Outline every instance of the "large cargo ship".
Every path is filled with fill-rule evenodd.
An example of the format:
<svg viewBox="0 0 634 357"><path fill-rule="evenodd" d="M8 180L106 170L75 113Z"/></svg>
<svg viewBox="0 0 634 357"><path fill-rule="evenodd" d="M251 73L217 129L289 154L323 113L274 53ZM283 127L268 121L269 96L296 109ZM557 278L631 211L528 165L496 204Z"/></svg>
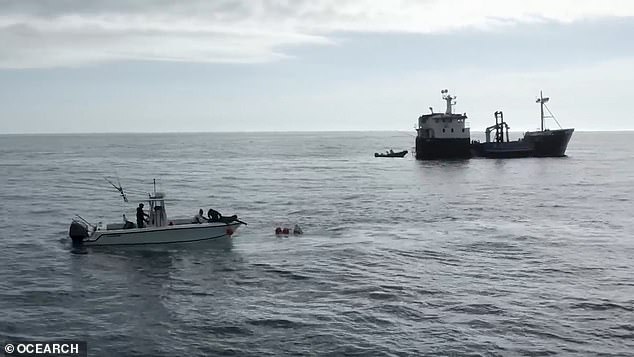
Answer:
<svg viewBox="0 0 634 357"><path fill-rule="evenodd" d="M495 158L541 157L560 157L565 156L568 143L574 131L572 128L566 129L558 129L552 130L544 128L544 122L545 118L551 118L556 120L546 105L550 98L544 98L540 91L540 96L537 100L541 107L541 130L526 132L522 138L516 141L509 141L508 131L510 127L504 120L502 111L495 112L495 116L496 124L487 128L485 134L486 138L486 142L482 143L475 141L472 144L472 153L476 156ZM494 140L491 140L491 133L495 130L495 135ZM551 116L545 116L544 109L548 111Z"/></svg>
<svg viewBox="0 0 634 357"><path fill-rule="evenodd" d="M422 160L435 159L456 159L469 158L472 154L470 148L470 130L466 126L467 114L454 114L453 109L455 96L451 96L446 89L441 91L442 97L446 102L446 109L444 113L435 113L430 106L430 114L421 115L418 120L416 143L416 159Z"/></svg>

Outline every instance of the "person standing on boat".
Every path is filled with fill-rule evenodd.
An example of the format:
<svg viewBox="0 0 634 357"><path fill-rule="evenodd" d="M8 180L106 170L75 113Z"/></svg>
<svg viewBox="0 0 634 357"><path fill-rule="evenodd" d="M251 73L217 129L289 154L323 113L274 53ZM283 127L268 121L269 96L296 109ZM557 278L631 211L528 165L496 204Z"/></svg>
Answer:
<svg viewBox="0 0 634 357"><path fill-rule="evenodd" d="M149 218L149 215L143 211L144 204L140 203L136 210L137 226L139 228L143 228L145 227L145 223L148 222L149 224L149 219L144 218L147 217Z"/></svg>

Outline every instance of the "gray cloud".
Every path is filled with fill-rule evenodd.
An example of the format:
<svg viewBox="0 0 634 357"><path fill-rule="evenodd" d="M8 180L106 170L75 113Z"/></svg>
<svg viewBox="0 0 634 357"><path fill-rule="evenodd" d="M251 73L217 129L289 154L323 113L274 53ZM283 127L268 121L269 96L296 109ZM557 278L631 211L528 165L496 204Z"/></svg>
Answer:
<svg viewBox="0 0 634 357"><path fill-rule="evenodd" d="M0 68L18 68L72 66L98 62L121 60L141 60L207 62L232 62L245 63L275 61L288 56L281 49L287 46L306 44L332 44L331 34L339 31L429 33L453 31L468 28L491 30L517 23L552 21L568 22L595 17L634 16L634 3L624 0L563 0L557 1L483 0L423 1L405 0L385 1L363 0L232 0L202 1L132 0L128 1L36 0L12 1L2 0L0 6Z"/></svg>

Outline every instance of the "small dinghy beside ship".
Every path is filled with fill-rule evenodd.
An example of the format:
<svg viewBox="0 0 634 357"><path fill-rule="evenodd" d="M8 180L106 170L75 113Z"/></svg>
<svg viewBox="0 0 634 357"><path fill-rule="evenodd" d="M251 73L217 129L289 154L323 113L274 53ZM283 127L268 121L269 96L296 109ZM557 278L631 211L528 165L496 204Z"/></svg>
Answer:
<svg viewBox="0 0 634 357"><path fill-rule="evenodd" d="M376 153L375 152L374 157L379 157L398 158L403 158L408 152L407 150L399 151L400 152L395 152L392 150L389 151L385 153Z"/></svg>
<svg viewBox="0 0 634 357"><path fill-rule="evenodd" d="M165 194L155 191L148 197L149 210L147 226L140 228L134 223L129 221L123 216L125 222L104 225L100 222L96 225L90 223L79 215L72 221L69 231L69 235L75 245L94 246L128 245L163 244L196 242L231 237L241 225L246 224L238 219L237 216L225 217L212 217L205 219L201 217L197 219L187 218L168 218L165 206ZM121 187L115 187L120 191L126 202L126 198Z"/></svg>

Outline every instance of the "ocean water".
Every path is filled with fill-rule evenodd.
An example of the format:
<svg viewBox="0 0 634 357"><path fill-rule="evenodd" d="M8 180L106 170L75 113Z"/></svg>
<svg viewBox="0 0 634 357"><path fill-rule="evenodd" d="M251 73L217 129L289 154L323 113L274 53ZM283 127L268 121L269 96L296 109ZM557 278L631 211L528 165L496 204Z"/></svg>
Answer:
<svg viewBox="0 0 634 357"><path fill-rule="evenodd" d="M373 158L374 151L412 149L414 136L405 132L350 133L259 133L56 135L0 135L0 245L3 259L0 271L0 341L66 338L88 341L89 356L201 356L358 355L541 356L545 355L634 356L634 133L574 133L565 158L497 160L485 159L421 162L409 155L403 159ZM230 240L168 247L92 248L77 254L66 237L72 215L79 214L91 221L120 222L122 211L133 217L134 207L151 191L153 178L168 197L168 215L188 217L209 206L229 215L235 213L250 224ZM277 237L272 233L277 225L300 223L306 234L302 236ZM120 180L131 200L127 206L102 177Z"/></svg>

